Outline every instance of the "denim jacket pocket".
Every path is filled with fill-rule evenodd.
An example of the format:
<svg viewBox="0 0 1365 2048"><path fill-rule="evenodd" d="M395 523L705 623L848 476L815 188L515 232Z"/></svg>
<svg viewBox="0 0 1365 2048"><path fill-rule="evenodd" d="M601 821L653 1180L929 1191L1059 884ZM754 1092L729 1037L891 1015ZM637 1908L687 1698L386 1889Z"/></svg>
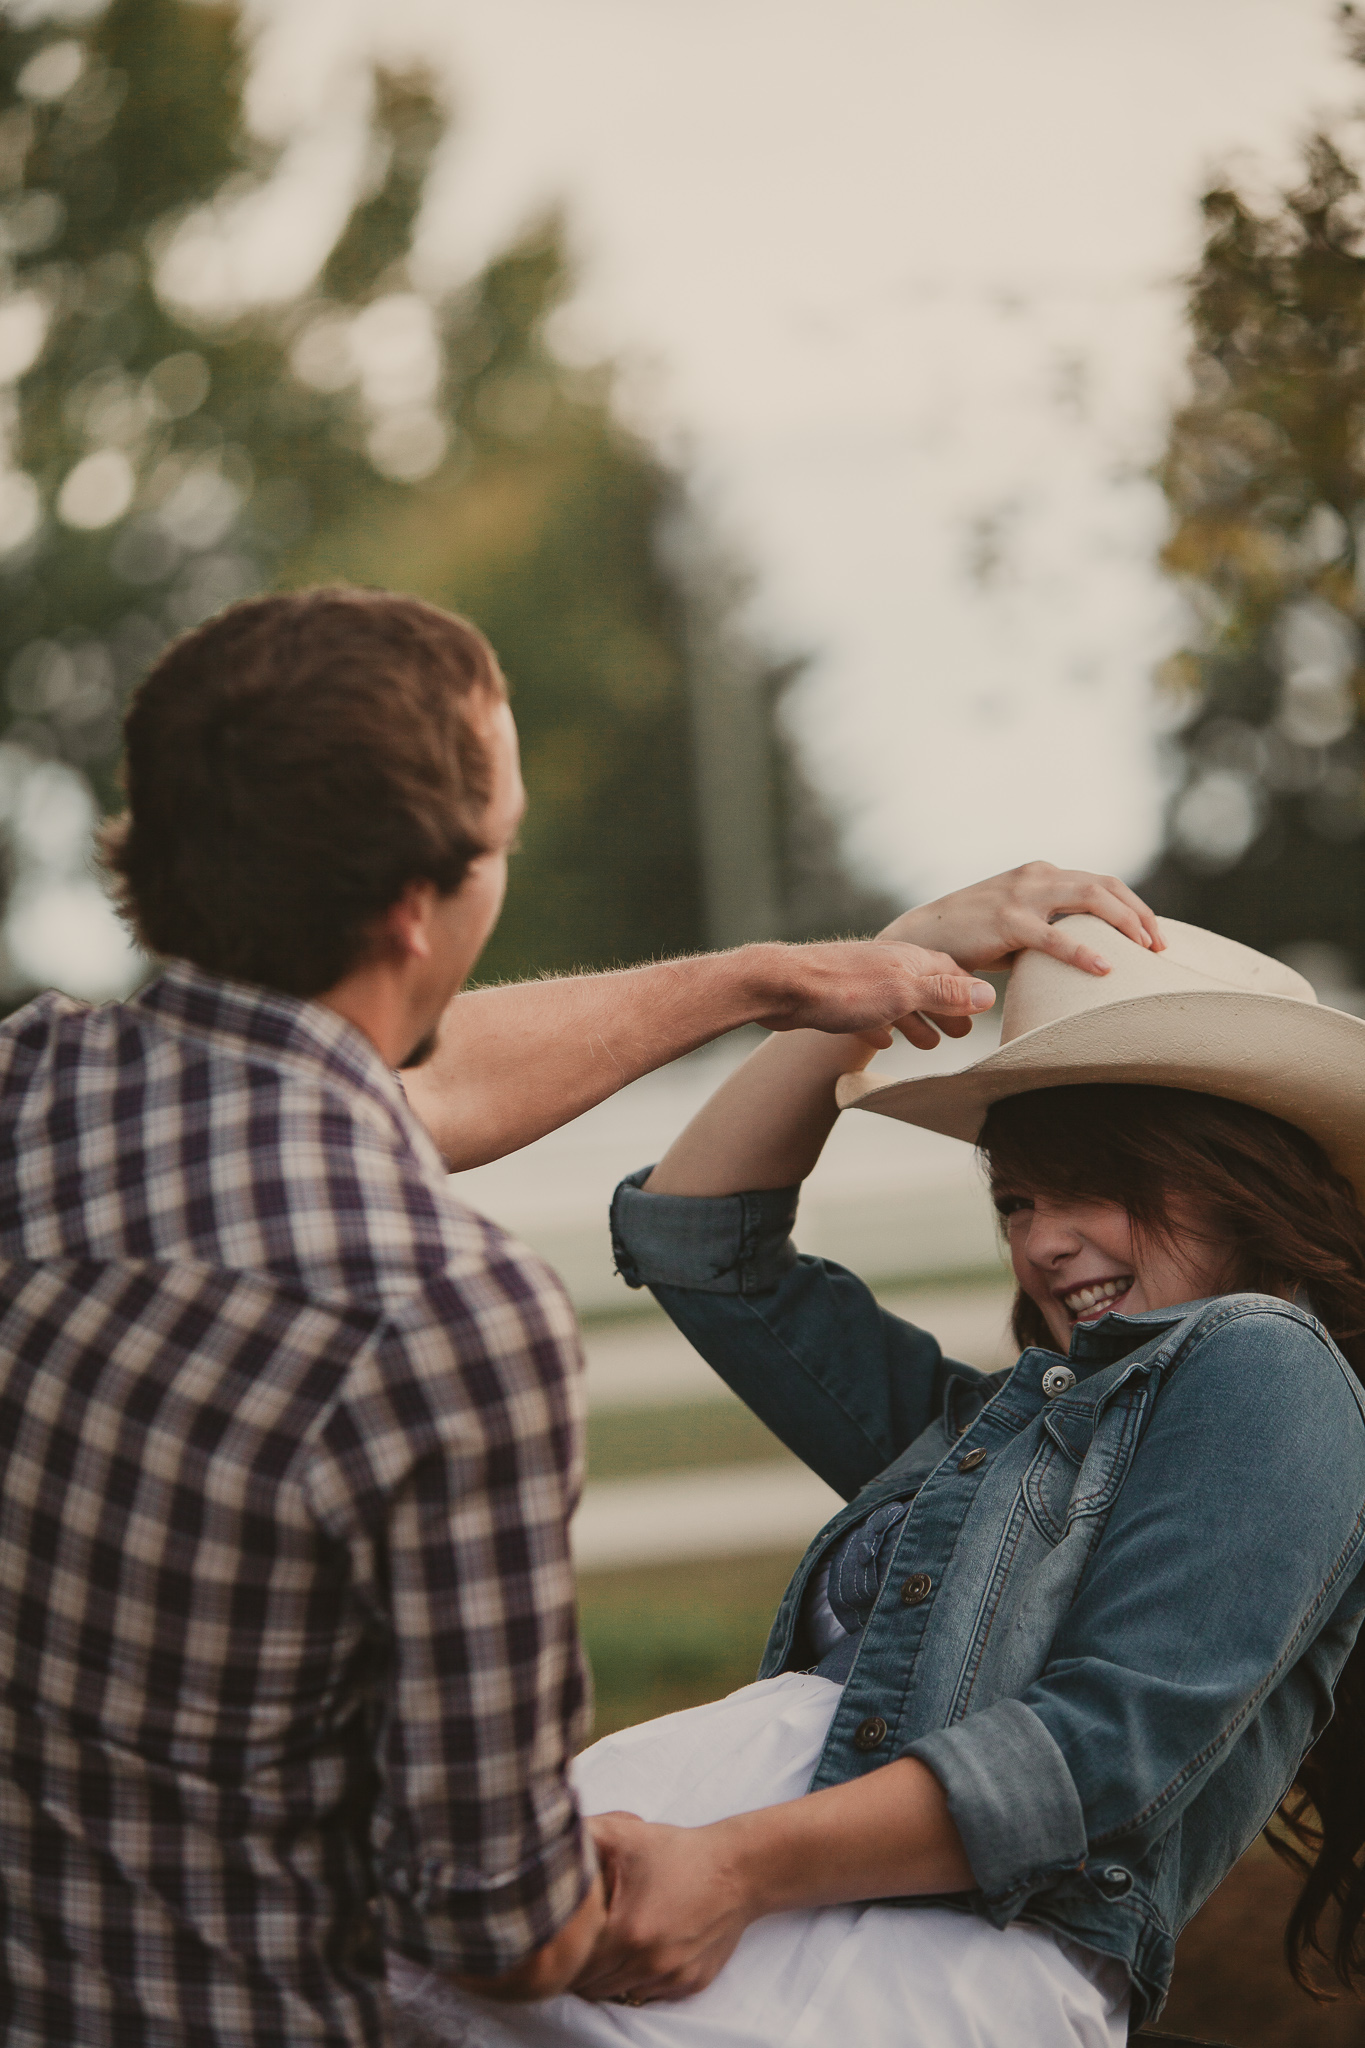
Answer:
<svg viewBox="0 0 1365 2048"><path fill-rule="evenodd" d="M1043 1417L1045 1441L1025 1476L1022 1489L1030 1517L1041 1535L1056 1545L1084 1518L1100 1524L1119 1491L1140 1433L1150 1387L1145 1378L1130 1380L1098 1409L1062 1408Z"/></svg>
<svg viewBox="0 0 1365 2048"><path fill-rule="evenodd" d="M1050 1545L1059 1545L1066 1535L1073 1499L1081 1468L1070 1452L1048 1434L1029 1467L1022 1484L1023 1499L1028 1515L1039 1535Z"/></svg>
<svg viewBox="0 0 1365 2048"><path fill-rule="evenodd" d="M1129 1381L1095 1410L1080 1405L1044 1416L1042 1441L1023 1476L1013 1517L982 1601L976 1634L949 1718L955 1720L1007 1696L1019 1696L1046 1667L1055 1633L1070 1609L1128 1471L1147 1408L1150 1384L1145 1377Z"/></svg>

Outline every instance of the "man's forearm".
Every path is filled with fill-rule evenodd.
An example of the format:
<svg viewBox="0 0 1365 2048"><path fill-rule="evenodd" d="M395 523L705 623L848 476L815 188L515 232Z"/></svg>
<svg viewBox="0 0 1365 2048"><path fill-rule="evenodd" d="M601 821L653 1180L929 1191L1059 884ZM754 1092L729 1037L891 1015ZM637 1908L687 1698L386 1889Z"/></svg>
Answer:
<svg viewBox="0 0 1365 2048"><path fill-rule="evenodd" d="M783 1004L793 949L776 945L755 945L720 954L683 958L610 973L541 980L459 994L443 1016L437 1050L426 1064L403 1076L409 1100L453 1171L470 1168L519 1148L585 1112L632 1080Z"/></svg>

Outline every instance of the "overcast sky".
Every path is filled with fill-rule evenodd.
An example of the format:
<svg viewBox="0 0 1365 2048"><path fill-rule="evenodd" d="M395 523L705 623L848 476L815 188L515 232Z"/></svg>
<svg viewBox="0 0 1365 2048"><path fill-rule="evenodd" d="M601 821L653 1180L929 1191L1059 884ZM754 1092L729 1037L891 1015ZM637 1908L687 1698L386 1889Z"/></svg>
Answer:
<svg viewBox="0 0 1365 2048"><path fill-rule="evenodd" d="M754 623L775 649L812 657L796 711L811 770L846 819L850 849L868 873L914 897L1035 854L1137 873L1156 847L1161 798L1150 671L1181 632L1177 605L1153 569L1164 509L1147 472L1181 381L1181 275L1198 250L1197 194L1220 163L1263 185L1291 176L1295 145L1313 118L1365 96L1365 80L1339 58L1327 0L784 0L255 0L260 43L251 103L263 128L299 138L251 239L252 286L284 292L300 285L341 216L353 179L361 59L424 57L447 80L459 114L420 231L421 271L433 285L464 277L546 204L564 205L582 281L557 335L566 351L624 360L623 403L691 472L707 515L756 573Z"/></svg>

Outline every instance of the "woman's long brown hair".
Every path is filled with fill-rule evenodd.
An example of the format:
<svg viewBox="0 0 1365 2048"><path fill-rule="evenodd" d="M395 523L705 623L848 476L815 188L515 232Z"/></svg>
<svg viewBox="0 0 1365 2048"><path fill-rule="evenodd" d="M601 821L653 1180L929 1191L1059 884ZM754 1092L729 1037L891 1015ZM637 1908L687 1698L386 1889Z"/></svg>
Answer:
<svg viewBox="0 0 1365 2048"><path fill-rule="evenodd" d="M1365 1218L1350 1185L1312 1138L1268 1113L1214 1096L1155 1086L1103 1084L1048 1089L1006 1099L990 1108L979 1142L995 1189L1120 1203L1139 1234L1174 1242L1182 1235L1170 1217L1173 1196L1205 1220L1211 1240L1234 1247L1219 1290L1305 1297L1359 1378L1365 1381ZM1348 1990L1365 1977L1365 1740L1365 1640L1358 1637L1335 1687L1334 1716L1308 1753L1266 1839L1306 1880L1286 1928L1286 1952L1293 1977L1312 1997L1324 1997L1307 1974L1310 1955L1321 1956ZM1014 1307L1013 1330L1019 1344L1056 1348L1039 1309L1021 1290ZM1322 1927L1331 1904L1336 1906L1335 1927Z"/></svg>

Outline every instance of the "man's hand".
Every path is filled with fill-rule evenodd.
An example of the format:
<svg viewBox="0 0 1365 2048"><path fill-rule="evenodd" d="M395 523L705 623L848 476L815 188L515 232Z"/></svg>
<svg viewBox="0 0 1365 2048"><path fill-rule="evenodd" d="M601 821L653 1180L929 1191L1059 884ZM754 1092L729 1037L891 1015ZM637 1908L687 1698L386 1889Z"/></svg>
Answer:
<svg viewBox="0 0 1365 2048"><path fill-rule="evenodd" d="M632 1814L619 1812L596 1816L589 1821L608 1886L607 1917L597 1942L572 1988L584 1998L642 2002L689 1997L704 1988L723 1967L758 1908L718 1850L722 1838L716 1829L647 1823Z"/></svg>
<svg viewBox="0 0 1365 2048"><path fill-rule="evenodd" d="M541 2001L565 1991L583 1967L595 1943L601 1938L605 1923L605 1892L600 1872L574 1914L552 1939L512 1969L492 1978L458 1974L454 1980L460 1988L480 1997L508 2004Z"/></svg>
<svg viewBox="0 0 1365 2048"><path fill-rule="evenodd" d="M753 1020L775 1031L807 1029L865 1037L874 1046L890 1046L892 1026L901 1030L912 1042L927 1049L938 1042L938 1034L920 1013L931 1013L953 1037L967 1033L972 1016L990 1008L995 998L991 984L977 980L944 952L931 951L919 944L885 940L837 942L771 949L781 957L777 972L789 985L779 1002Z"/></svg>

